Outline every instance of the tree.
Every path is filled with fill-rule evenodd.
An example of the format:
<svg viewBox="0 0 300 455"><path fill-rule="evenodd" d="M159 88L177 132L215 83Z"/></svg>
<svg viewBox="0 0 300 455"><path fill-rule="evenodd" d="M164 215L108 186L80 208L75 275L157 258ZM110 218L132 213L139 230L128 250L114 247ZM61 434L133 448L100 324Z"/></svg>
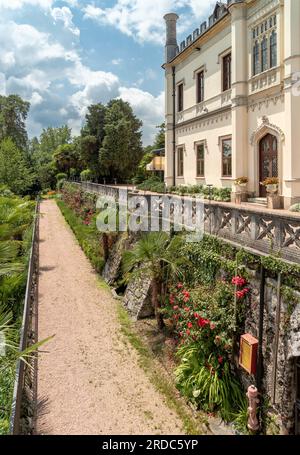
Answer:
<svg viewBox="0 0 300 455"><path fill-rule="evenodd" d="M58 171L60 172L69 174L70 169L79 167L79 158L78 153L74 145L75 144L65 144L59 146L53 155L53 161Z"/></svg>
<svg viewBox="0 0 300 455"><path fill-rule="evenodd" d="M35 169L38 176L40 187L44 189L49 188L54 188L56 183L55 177L57 170L53 162L53 155L59 146L70 143L71 139L71 129L66 125L56 128L49 127L42 132L39 141L36 137L31 140L29 146L29 152Z"/></svg>
<svg viewBox="0 0 300 455"><path fill-rule="evenodd" d="M7 185L11 191L17 194L25 194L29 190L35 179L32 169L29 168L24 156L14 143L12 139L9 138L2 141L0 145L0 183Z"/></svg>
<svg viewBox="0 0 300 455"><path fill-rule="evenodd" d="M167 275L172 276L180 274L180 266L186 259L178 257L182 240L180 236L175 236L171 238L166 232L151 232L140 239L135 245L132 250L125 251L123 257L123 269L126 274L143 275L150 276L152 280L151 292L152 296L152 304L155 312L158 328L162 329L164 326L163 316L161 312L162 288L163 282Z"/></svg>
<svg viewBox="0 0 300 455"><path fill-rule="evenodd" d="M81 132L81 135L79 143L81 159L83 162L85 167L91 170L96 178L101 175L99 164L99 151L102 145L105 134L104 128L105 124L106 107L101 103L96 104L88 107L88 111L86 115L86 122Z"/></svg>
<svg viewBox="0 0 300 455"><path fill-rule="evenodd" d="M160 149L165 148L165 123L163 123L160 125L156 127L159 128L159 132L156 135L154 144L153 148L156 149Z"/></svg>
<svg viewBox="0 0 300 455"><path fill-rule="evenodd" d="M28 138L25 123L30 107L30 103L23 100L17 95L9 95L8 97L0 96L0 142L5 139L10 138L14 141L16 145L19 149L24 151L27 147Z"/></svg>
<svg viewBox="0 0 300 455"><path fill-rule="evenodd" d="M130 104L121 100L113 100L108 103L105 119L105 128L104 126L105 135L102 146L99 154L100 168L102 175L111 180L115 178L122 182L132 178L143 155L143 151L141 139L142 134L141 132L142 122L134 115Z"/></svg>

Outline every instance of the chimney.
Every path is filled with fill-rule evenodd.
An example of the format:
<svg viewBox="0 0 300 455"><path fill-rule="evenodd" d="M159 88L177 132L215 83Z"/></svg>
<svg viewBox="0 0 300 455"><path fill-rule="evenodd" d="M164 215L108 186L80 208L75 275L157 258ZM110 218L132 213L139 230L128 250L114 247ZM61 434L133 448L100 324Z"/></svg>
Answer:
<svg viewBox="0 0 300 455"><path fill-rule="evenodd" d="M177 38L176 23L178 19L179 18L177 14L173 13L169 13L164 16L164 17L166 24L166 36L165 55L165 59L166 63L170 62L176 55L177 49Z"/></svg>

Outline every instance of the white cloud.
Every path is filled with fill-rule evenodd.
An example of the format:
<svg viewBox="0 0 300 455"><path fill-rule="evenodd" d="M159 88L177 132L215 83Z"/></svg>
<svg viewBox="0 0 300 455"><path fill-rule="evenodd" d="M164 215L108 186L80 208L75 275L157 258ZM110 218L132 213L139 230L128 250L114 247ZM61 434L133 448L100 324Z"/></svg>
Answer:
<svg viewBox="0 0 300 455"><path fill-rule="evenodd" d="M179 24L179 33L187 30L191 25L195 18L199 19L209 15L217 0L161 0L154 4L153 0L117 0L113 6L106 8L97 7L92 3L83 8L85 19L91 19L102 25L108 25L113 26L128 36L130 36L140 42L150 41L160 44L164 43L165 35L165 25L163 19L164 14L171 11L179 11L183 8L188 8L191 13L183 12Z"/></svg>
<svg viewBox="0 0 300 455"><path fill-rule="evenodd" d="M53 4L53 0L0 0L0 9L8 9L15 10L20 9L25 6L31 6L40 7L44 9L49 9L52 5Z"/></svg>
<svg viewBox="0 0 300 455"><path fill-rule="evenodd" d="M152 144L157 131L155 127L164 121L164 93L162 92L156 97L149 93L150 92L143 91L137 88L132 88L120 87L119 90L120 95L119 97L130 103L135 113L143 122L143 139L145 144Z"/></svg>
<svg viewBox="0 0 300 455"><path fill-rule="evenodd" d="M31 97L30 100L31 107L34 107L42 103L43 99L41 95L37 92L33 92Z"/></svg>
<svg viewBox="0 0 300 455"><path fill-rule="evenodd" d="M76 36L80 36L80 30L74 25L73 20L73 15L69 7L63 6L65 7L58 8L58 7L54 8L51 10L51 14L55 21L55 22L59 21L63 22L64 26L64 28L68 30Z"/></svg>
<svg viewBox="0 0 300 455"><path fill-rule="evenodd" d="M116 65L120 65L123 61L123 59L119 58L115 58L117 59L113 59L111 62L112 64L118 66Z"/></svg>
<svg viewBox="0 0 300 455"><path fill-rule="evenodd" d="M5 74L0 72L0 95L5 96L6 94L6 78Z"/></svg>

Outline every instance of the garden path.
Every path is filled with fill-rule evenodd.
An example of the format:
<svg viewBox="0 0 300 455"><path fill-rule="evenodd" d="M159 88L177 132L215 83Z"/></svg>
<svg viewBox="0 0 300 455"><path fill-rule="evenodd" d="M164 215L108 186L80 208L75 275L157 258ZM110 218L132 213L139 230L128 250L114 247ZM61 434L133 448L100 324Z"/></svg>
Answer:
<svg viewBox="0 0 300 455"><path fill-rule="evenodd" d="M41 203L40 236L40 264L38 326L39 339L43 339L51 335L56 335L49 343L41 348L38 365L38 403L37 434L177 434L183 432L181 420L167 406L164 398L149 381L145 373L139 365L137 352L124 342L117 314L117 303L106 288L97 277L53 200L48 200Z"/></svg>

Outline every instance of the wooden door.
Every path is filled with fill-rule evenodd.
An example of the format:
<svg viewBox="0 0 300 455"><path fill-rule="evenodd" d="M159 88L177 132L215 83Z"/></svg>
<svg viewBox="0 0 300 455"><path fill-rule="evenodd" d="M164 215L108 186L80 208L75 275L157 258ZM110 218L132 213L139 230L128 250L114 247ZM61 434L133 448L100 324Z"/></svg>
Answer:
<svg viewBox="0 0 300 455"><path fill-rule="evenodd" d="M278 145L277 138L270 134L268 134L262 138L259 145L259 165L260 171L259 170L260 183L264 180L269 177L278 177ZM260 197L266 197L266 188L260 184Z"/></svg>

